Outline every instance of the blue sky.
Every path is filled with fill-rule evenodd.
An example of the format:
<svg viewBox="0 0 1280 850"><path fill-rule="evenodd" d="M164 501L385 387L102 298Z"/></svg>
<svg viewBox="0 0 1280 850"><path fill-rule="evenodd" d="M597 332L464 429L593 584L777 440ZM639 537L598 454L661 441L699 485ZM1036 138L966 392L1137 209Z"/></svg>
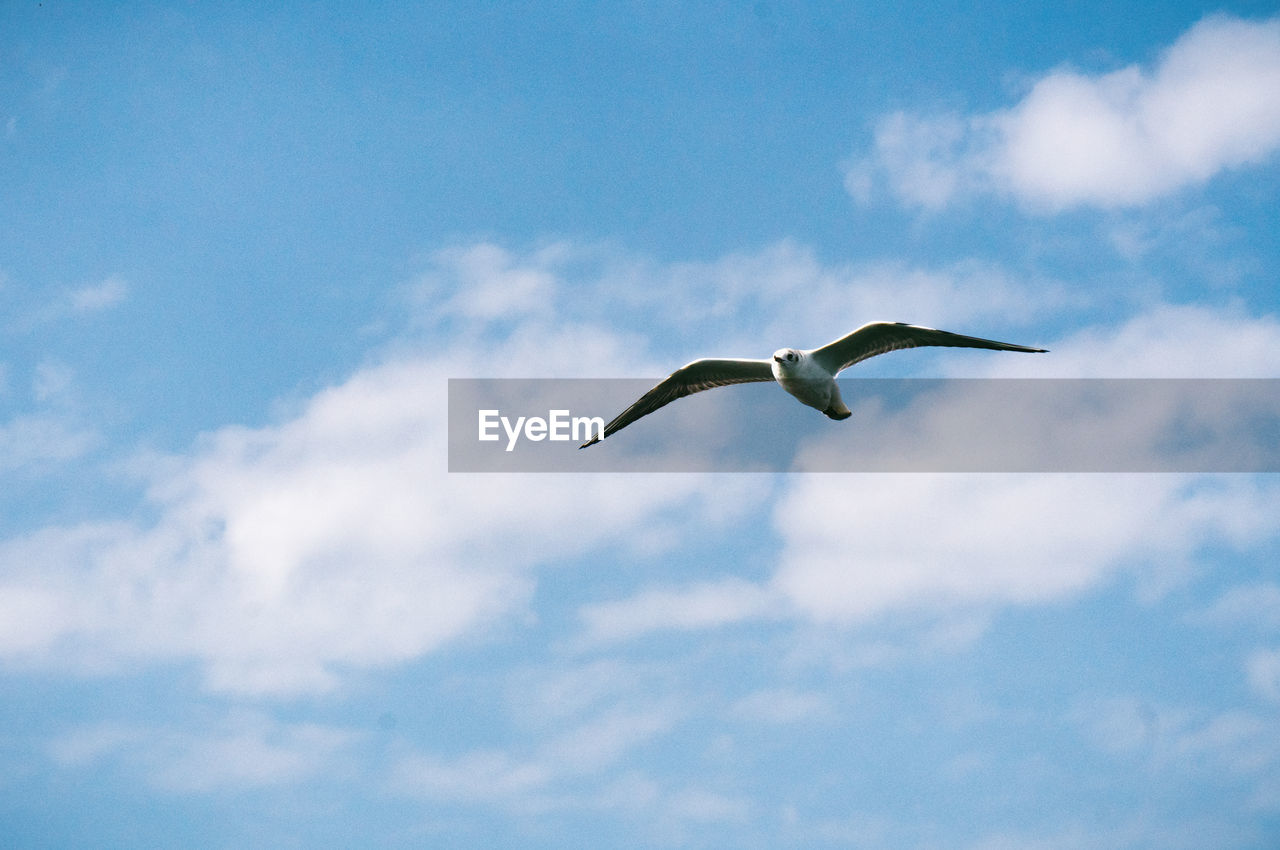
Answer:
<svg viewBox="0 0 1280 850"><path fill-rule="evenodd" d="M745 3L541 4L148 4L115 10L15 1L0 11L0 822L14 846L667 846L1037 848L1273 847L1280 837L1280 492L1267 475L451 475L445 471L447 377L656 377L699 355L765 356L779 346L813 347L872 319L906 321L1053 349L1034 358L948 350L904 352L859 366L864 376L1279 377L1280 18L1274 3L1110 3L906 4Z"/></svg>

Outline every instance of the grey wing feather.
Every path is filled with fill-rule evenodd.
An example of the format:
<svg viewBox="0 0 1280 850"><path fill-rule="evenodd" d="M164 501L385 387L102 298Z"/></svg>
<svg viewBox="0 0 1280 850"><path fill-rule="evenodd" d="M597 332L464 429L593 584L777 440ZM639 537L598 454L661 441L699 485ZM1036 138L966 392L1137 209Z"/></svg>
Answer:
<svg viewBox="0 0 1280 850"><path fill-rule="evenodd" d="M579 447L584 448L597 442L642 417L682 397L717 387L740 383L770 381L774 380L770 361L734 359L699 359L677 370L642 396L606 425L602 436L594 437Z"/></svg>
<svg viewBox="0 0 1280 850"><path fill-rule="evenodd" d="M874 356L896 350L928 346L963 347L1034 353L1042 353L1046 350L953 333L904 323L876 322L864 325L846 336L815 350L812 355L815 361L833 375L856 363Z"/></svg>

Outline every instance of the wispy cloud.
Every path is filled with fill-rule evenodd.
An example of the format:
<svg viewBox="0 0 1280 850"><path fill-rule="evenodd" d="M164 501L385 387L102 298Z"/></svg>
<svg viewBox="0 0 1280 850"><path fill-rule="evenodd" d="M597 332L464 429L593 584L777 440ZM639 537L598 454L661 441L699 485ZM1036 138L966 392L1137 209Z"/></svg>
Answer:
<svg viewBox="0 0 1280 850"><path fill-rule="evenodd" d="M632 476L622 492L603 477L449 478L443 464L446 425L443 375L484 366L481 360L458 365L421 357L373 366L316 395L298 416L279 425L255 429L228 427L211 434L187 456L142 459L134 466L149 484L149 502L159 518L154 524L123 523L44 528L0 544L0 609L45 599L63 615L46 624L4 632L0 655L46 663L93 663L143 658L192 657L204 662L208 685L216 690L276 694L323 690L339 684L334 667L378 666L413 658L496 621L522 603L531 588L530 569L614 538L674 504L693 504L688 522L700 522L711 486L709 479ZM49 437L32 422L0 433L12 439L11 456L31 463L33 446L46 445L43 455L69 451L65 439L40 444L25 437ZM584 502L597 506L590 530L575 521ZM501 348L490 353L493 363L511 363Z"/></svg>
<svg viewBox="0 0 1280 850"><path fill-rule="evenodd" d="M1232 782L1240 779L1269 778L1267 773L1280 764L1280 740L1276 718L1270 714L1258 714L1243 710L1209 711L1201 707L1154 703L1127 696L1082 700L1070 711L1070 718L1087 741L1102 751L1118 757L1142 759L1152 770L1176 775L1177 782L1200 781L1207 775L1217 775L1221 781Z"/></svg>
<svg viewBox="0 0 1280 850"><path fill-rule="evenodd" d="M1100 584L1124 564L1139 564L1150 570L1168 568L1206 542L1219 540L1245 547L1278 533L1266 504L1272 488L1255 482L1230 479L1209 483L1172 476L809 476L798 480L778 503L774 521L785 543L775 585L797 609L818 620L863 622L895 611L944 611L1001 604L1034 604L1070 597Z"/></svg>
<svg viewBox="0 0 1280 850"><path fill-rule="evenodd" d="M804 248L785 244L710 264L634 265L563 245L519 255L482 246L437 257L434 274L533 280L530 290L579 315L564 322L548 319L538 301L513 301L506 312L455 305L458 324L434 326L429 345L406 339L389 355L308 399L292 416L272 426L218 428L181 455L142 458L133 465L148 489L140 512L156 519L40 528L0 543L0 608L59 611L58 617L0 631L0 655L39 664L105 664L177 657L199 662L212 689L246 693L294 693L338 687L342 671L402 663L484 629L503 628L528 600L540 566L583 555L615 541L647 540L660 552L689 529L731 529L765 505L771 486L744 475L728 483L703 476L628 476L625 489L606 476L449 476L443 466L447 427L444 377L528 375L531 363L558 376L619 374L679 362L655 336L639 336L626 300L651 298L650 324L725 299L727 328L704 345L727 344L742 334L742 314L767 316L769 333L815 324L791 294L811 285L835 334L847 330L852 310L829 307L853 290L869 310L896 291L916 292L940 313L973 310L971 295L1001 276L985 266L929 273L887 267L878 273L823 266ZM975 484L900 479L880 488L848 490L848 479L801 478L778 490L774 521L783 552L774 575L758 583L736 578L643 588L630 598L585 601L579 611L587 642L619 641L654 632L707 629L780 617L843 619L934 599L997 604L1052 598L1092 585L1145 545L1169 548L1149 512L1187 527L1169 539L1189 544L1213 534L1226 510L1237 524L1253 517L1266 492L1227 488L1218 500L1168 482L1131 491L1052 479ZM13 468L85 452L85 436L38 420L14 420L0 432L0 460ZM1182 316L1181 327L1208 326L1248 352L1267 349L1276 331L1265 320L1239 327L1211 311ZM1041 524L1061 514L1067 504L1078 526L1053 522L1008 540L1010 516ZM703 273L712 284L695 297L685 293L689 278ZM1013 284L988 316L1023 298ZM634 287L619 284L622 267L642 276ZM586 292L601 296L588 311L579 301ZM905 546L907 568L887 559ZM583 504L592 505L592 523L580 523ZM621 330L600 317L618 313ZM924 534L918 522L938 518Z"/></svg>
<svg viewBox="0 0 1280 850"><path fill-rule="evenodd" d="M580 612L586 629L588 641L611 641L635 638L652 632L674 630L694 630L719 627L744 621L778 616L773 610L780 601L767 588L735 578L714 582L705 582L686 587L646 590L631 598L588 605Z"/></svg>
<svg viewBox="0 0 1280 850"><path fill-rule="evenodd" d="M68 299L69 308L76 313L88 313L100 311L117 305L127 298L129 291L127 282L121 276L112 276L99 283L80 288L70 293Z"/></svg>
<svg viewBox="0 0 1280 850"><path fill-rule="evenodd" d="M22 330L29 330L53 323L102 313L116 307L128 299L130 292L129 283L120 275L112 275L100 281L71 289L63 289L44 297L43 302L16 317L12 326Z"/></svg>
<svg viewBox="0 0 1280 850"><path fill-rule="evenodd" d="M830 720L836 716L829 695L820 692L779 689L767 689L753 692L735 703L731 709L734 715L749 722L758 723L781 724L807 723L819 720Z"/></svg>
<svg viewBox="0 0 1280 850"><path fill-rule="evenodd" d="M1224 593L1204 610L1193 615L1191 619L1200 624L1222 627L1265 629L1280 629L1280 584L1260 582L1232 588Z"/></svg>
<svg viewBox="0 0 1280 850"><path fill-rule="evenodd" d="M157 788L172 793L238 792L305 781L328 769L357 738L357 734L335 727L304 723L280 723L258 712L239 711L198 729L170 727L153 728L108 724L78 728L62 734L50 743L48 751L53 761L69 769L109 763L130 777L138 777Z"/></svg>
<svg viewBox="0 0 1280 850"><path fill-rule="evenodd" d="M1125 378L1280 378L1280 320L1273 314L1251 315L1235 304L1221 309L1204 305L1156 303L1116 324L1102 324L1083 327L1060 340L1045 341L1052 355L1038 358L1033 365L1014 358L988 359L980 364L988 375L1007 377Z"/></svg>
<svg viewBox="0 0 1280 850"><path fill-rule="evenodd" d="M1249 683L1258 694L1271 701L1280 703L1280 649L1260 649L1250 654L1246 662L1246 669Z"/></svg>
<svg viewBox="0 0 1280 850"><path fill-rule="evenodd" d="M1177 40L1151 68L1132 66L1097 76L1061 68L1037 80L1022 100L1008 109L979 115L922 116L901 112L882 118L875 129L872 151L848 163L845 184L857 199L868 202L883 185L907 205L938 210L957 198L983 191L1009 195L1030 208L1052 210L1081 206L1115 207L1137 205L1206 180L1223 170L1264 161L1280 147L1280 19L1252 22L1224 16L1207 17Z"/></svg>
<svg viewBox="0 0 1280 850"><path fill-rule="evenodd" d="M557 294L558 279L553 270L559 251L554 247L536 251L533 263L514 255L504 247L489 242L445 249L437 253L431 270L420 277L409 291L416 301L431 304L433 309L474 320L489 321L503 319L527 318L531 315L548 315Z"/></svg>
<svg viewBox="0 0 1280 850"><path fill-rule="evenodd" d="M699 356L730 353L765 356L781 344L820 345L873 318L939 325L1025 323L1083 303L1060 281L1018 273L991 262L968 258L931 267L887 259L850 263L823 263L810 247L787 239L749 251L734 252L710 261L662 263L598 245L559 243L518 253L485 242L434 254L429 270L408 288L408 299L418 322L428 326L434 341L445 337L464 350L484 345L499 332L512 359L494 374L528 377L532 361L556 377L654 375Z"/></svg>
<svg viewBox="0 0 1280 850"><path fill-rule="evenodd" d="M421 754L405 756L393 769L393 783L402 793L438 800L464 801L520 809L582 805L596 795L579 787L569 787L576 780L597 774L616 765L626 755L669 729L677 717L670 708L653 707L646 709L611 709L552 735L525 757L517 757L498 749L475 750L450 758Z"/></svg>
<svg viewBox="0 0 1280 850"><path fill-rule="evenodd" d="M81 457L96 445L99 439L97 433L72 423L62 416L48 413L33 413L18 416L0 425L0 472L11 472L20 470L35 471Z"/></svg>

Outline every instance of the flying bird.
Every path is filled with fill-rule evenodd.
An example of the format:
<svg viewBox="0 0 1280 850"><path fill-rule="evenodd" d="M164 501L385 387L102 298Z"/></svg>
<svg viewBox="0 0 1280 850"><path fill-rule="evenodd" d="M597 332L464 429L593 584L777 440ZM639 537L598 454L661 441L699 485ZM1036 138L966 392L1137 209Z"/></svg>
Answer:
<svg viewBox="0 0 1280 850"><path fill-rule="evenodd" d="M581 445L580 449L594 444L641 418L680 398L709 389L738 383L776 381L803 404L815 408L834 420L843 420L853 415L842 399L835 378L843 370L865 359L896 350L928 346L959 347L1044 354L1047 350L969 336L904 323L872 322L837 340L814 350L780 349L769 360L747 359L698 359L682 367L651 389L606 425L603 432Z"/></svg>

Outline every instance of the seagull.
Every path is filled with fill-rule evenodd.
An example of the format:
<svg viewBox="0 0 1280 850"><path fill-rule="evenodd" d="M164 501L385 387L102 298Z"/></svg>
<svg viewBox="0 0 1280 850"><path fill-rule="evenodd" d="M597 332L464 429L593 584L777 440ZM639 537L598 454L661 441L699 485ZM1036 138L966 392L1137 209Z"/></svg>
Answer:
<svg viewBox="0 0 1280 850"><path fill-rule="evenodd" d="M1045 354L1046 349L1028 347L897 322L867 323L847 335L817 349L803 350L784 348L775 352L770 360L705 358L693 361L679 369L651 389L606 425L604 431L581 445L580 449L594 444L641 418L680 398L709 389L738 383L776 381L803 404L815 408L834 420L844 420L853 415L842 400L835 377L843 370L865 359L892 351L925 346L960 347Z"/></svg>

